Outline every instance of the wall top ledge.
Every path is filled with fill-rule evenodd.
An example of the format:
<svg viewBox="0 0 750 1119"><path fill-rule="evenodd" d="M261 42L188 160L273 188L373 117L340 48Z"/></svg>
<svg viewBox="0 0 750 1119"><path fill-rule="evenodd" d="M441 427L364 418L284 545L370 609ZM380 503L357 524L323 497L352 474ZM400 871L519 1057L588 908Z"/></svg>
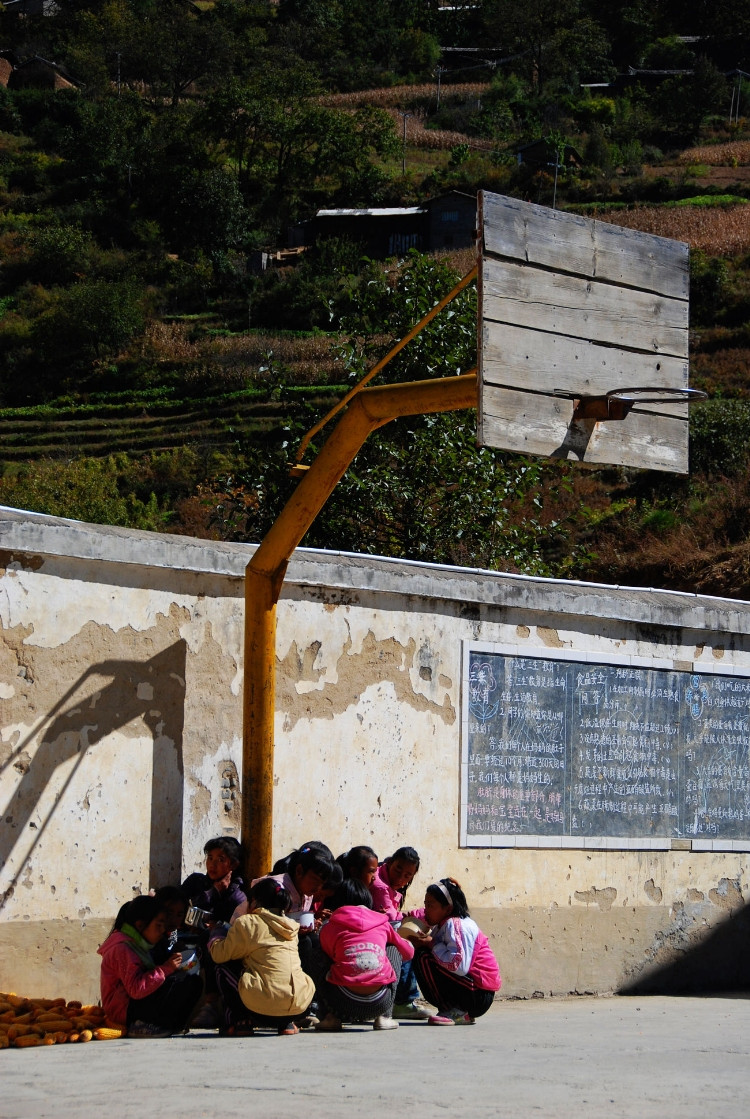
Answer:
<svg viewBox="0 0 750 1119"><path fill-rule="evenodd" d="M357 554L298 548L289 565L284 585L344 592L368 591L424 599L456 601L469 605L626 621L642 625L750 635L750 602L658 589L633 588L519 575ZM25 554L172 570L177 578L182 571L240 579L257 545L212 541L74 521L0 506L0 545L3 567Z"/></svg>

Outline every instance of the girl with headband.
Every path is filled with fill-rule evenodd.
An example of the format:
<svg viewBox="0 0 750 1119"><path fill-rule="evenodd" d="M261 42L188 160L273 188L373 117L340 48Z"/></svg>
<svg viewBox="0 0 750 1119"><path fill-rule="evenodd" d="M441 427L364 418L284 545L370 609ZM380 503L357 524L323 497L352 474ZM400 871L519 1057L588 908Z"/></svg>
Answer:
<svg viewBox="0 0 750 1119"><path fill-rule="evenodd" d="M444 878L426 887L424 909L413 911L412 916L424 919L430 926L430 932L411 936L415 948L414 967L419 985L426 999L437 1007L437 1013L428 1019L431 1025L471 1024L490 1009L496 991L500 989L501 979L497 962L487 939L470 916L465 896L458 882L451 878Z"/></svg>

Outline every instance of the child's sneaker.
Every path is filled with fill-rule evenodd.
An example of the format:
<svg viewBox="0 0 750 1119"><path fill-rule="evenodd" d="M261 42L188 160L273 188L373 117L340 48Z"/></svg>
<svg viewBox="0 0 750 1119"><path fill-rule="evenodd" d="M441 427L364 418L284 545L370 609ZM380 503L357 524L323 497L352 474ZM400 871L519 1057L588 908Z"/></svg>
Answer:
<svg viewBox="0 0 750 1119"><path fill-rule="evenodd" d="M129 1028L126 1036L131 1039L162 1039L170 1037L172 1032L156 1025L139 1020L133 1023Z"/></svg>
<svg viewBox="0 0 750 1119"><path fill-rule="evenodd" d="M221 1007L217 996L207 996L199 1002L189 1023L189 1029L216 1029L220 1027L221 1023Z"/></svg>
<svg viewBox="0 0 750 1119"><path fill-rule="evenodd" d="M375 1017L374 1024L374 1030L393 1030L399 1028L399 1023L389 1016L383 1015Z"/></svg>
<svg viewBox="0 0 750 1119"><path fill-rule="evenodd" d="M337 1032L343 1030L343 1025L342 1020L333 1015L332 1013L328 1012L325 1017L314 1026L314 1029L319 1032Z"/></svg>
<svg viewBox="0 0 750 1119"><path fill-rule="evenodd" d="M452 1008L447 1010L441 1010L437 1014L430 1016L429 1023L435 1025L444 1025L475 1024L475 1019L467 1013L457 1008Z"/></svg>
<svg viewBox="0 0 750 1119"><path fill-rule="evenodd" d="M432 1016L433 1012L429 1009L419 1005L415 1002L394 1005L393 1012L393 1018L401 1020L423 1020Z"/></svg>
<svg viewBox="0 0 750 1119"><path fill-rule="evenodd" d="M428 1000L420 996L411 1000L413 1005L422 1010L426 1010L430 1015L436 1012L437 1008L432 1005Z"/></svg>

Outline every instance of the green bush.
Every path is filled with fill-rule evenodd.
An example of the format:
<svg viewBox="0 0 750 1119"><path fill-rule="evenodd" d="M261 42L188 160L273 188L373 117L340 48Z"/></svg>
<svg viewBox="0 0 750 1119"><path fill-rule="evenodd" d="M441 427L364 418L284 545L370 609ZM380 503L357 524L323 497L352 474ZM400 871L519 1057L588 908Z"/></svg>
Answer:
<svg viewBox="0 0 750 1119"><path fill-rule="evenodd" d="M690 256L690 275L691 317L693 324L714 325L716 317L725 301L729 276L726 260L716 257L711 257L700 249L694 249Z"/></svg>
<svg viewBox="0 0 750 1119"><path fill-rule="evenodd" d="M700 472L710 475L735 475L741 472L747 464L750 453L750 401L713 399L700 404L691 410L690 425L690 462L691 472Z"/></svg>
<svg viewBox="0 0 750 1119"><path fill-rule="evenodd" d="M32 280L47 286L69 284L89 267L92 244L90 237L77 226L54 224L34 231L30 239L31 255L26 271Z"/></svg>
<svg viewBox="0 0 750 1119"><path fill-rule="evenodd" d="M154 493L143 502L132 493L121 493L119 484L121 471L114 456L105 460L81 458L70 461L42 460L8 472L0 481L0 502L12 507L90 522L156 531L163 530L169 515L161 510Z"/></svg>
<svg viewBox="0 0 750 1119"><path fill-rule="evenodd" d="M66 362L77 365L117 353L124 345L143 329L144 320L140 304L140 292L136 286L126 282L114 283L103 280L81 282L59 292L53 305L37 322L35 332L36 338L47 364L59 365Z"/></svg>

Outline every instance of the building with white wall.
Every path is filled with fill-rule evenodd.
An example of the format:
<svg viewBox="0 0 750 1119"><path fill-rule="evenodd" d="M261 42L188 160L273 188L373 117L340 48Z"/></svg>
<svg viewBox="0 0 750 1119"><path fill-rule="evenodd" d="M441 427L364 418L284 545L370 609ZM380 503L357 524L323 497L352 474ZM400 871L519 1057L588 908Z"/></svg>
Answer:
<svg viewBox="0 0 750 1119"><path fill-rule="evenodd" d="M503 996L618 990L691 958L703 958L711 936L722 936L724 970L716 985L737 985L742 953L729 934L743 927L750 843L746 681L750 681L750 604L693 595L575 583L300 549L291 561L278 607L274 857L313 837L339 851L368 842L382 858L404 843L418 847L423 861L410 898L417 905L428 882L448 873L462 882L474 916L491 938L504 976ZM238 834L242 735L243 573L253 548L93 525L0 509L0 692L2 724L0 739L0 989L90 999L98 993L97 949L122 901L151 887L178 881L201 864L203 843L216 833ZM471 651L497 664L629 666L633 672L698 677L712 718L734 721L733 760L711 760L714 817L732 822L673 835L666 816L610 834L570 834L570 815L557 826L547 798L526 799L535 811L542 802L547 822L508 825L497 813L480 834L469 826L469 804L478 804L468 765ZM687 805L690 751L682 747L674 775L650 776L646 808L667 794Z"/></svg>

